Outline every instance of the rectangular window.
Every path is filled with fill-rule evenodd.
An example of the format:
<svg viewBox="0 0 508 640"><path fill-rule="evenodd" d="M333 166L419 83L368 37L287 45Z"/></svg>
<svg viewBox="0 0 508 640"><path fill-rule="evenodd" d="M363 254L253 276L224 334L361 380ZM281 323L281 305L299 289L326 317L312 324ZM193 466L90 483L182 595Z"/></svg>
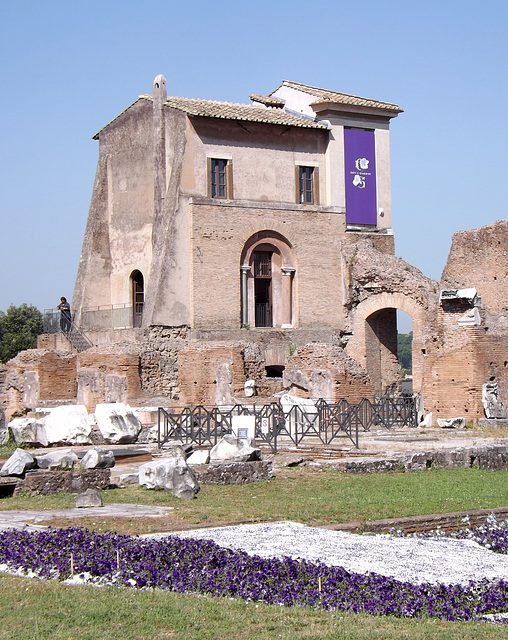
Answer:
<svg viewBox="0 0 508 640"><path fill-rule="evenodd" d="M301 204L318 204L319 200L318 195L318 167L300 166L296 166L296 176L295 174L297 190L296 190L297 202Z"/></svg>
<svg viewBox="0 0 508 640"><path fill-rule="evenodd" d="M232 164L231 160L225 159L208 158L208 196L212 198L223 199L232 199Z"/></svg>

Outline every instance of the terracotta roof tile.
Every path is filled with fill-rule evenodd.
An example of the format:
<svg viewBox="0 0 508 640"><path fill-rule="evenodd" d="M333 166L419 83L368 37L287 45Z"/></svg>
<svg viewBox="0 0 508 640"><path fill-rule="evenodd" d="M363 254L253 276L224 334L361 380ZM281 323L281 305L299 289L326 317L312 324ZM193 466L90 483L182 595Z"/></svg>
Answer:
<svg viewBox="0 0 508 640"><path fill-rule="evenodd" d="M398 105L391 103L375 100L338 92L326 90L296 82L288 81L284 80L281 86L286 86L303 92L315 97L315 101L311 102L311 105L316 103L329 102L335 104L341 104L362 107L367 107L392 111L399 113L404 111Z"/></svg>
<svg viewBox="0 0 508 640"><path fill-rule="evenodd" d="M208 100L173 97L168 97L165 103L166 106L182 111L192 116L196 116L253 122L318 129L328 129L327 125L315 121L309 118L301 117L289 114L278 108L272 108L262 109L257 106Z"/></svg>
<svg viewBox="0 0 508 640"><path fill-rule="evenodd" d="M276 107L280 108L284 106L284 101L274 97L257 94L252 94L248 97L254 102L258 102L263 104L267 106Z"/></svg>

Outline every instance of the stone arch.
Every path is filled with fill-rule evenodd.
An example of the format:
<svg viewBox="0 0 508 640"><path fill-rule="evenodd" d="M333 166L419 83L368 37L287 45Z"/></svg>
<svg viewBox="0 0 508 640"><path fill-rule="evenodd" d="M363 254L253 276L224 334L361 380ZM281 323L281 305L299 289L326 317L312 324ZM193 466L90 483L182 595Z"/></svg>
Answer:
<svg viewBox="0 0 508 640"><path fill-rule="evenodd" d="M245 243L240 258L241 296L241 326L291 328L295 326L296 311L294 290L295 286L296 265L291 243L281 234L272 230L262 230L252 235Z"/></svg>
<svg viewBox="0 0 508 640"><path fill-rule="evenodd" d="M353 333L347 345L347 353L353 358L366 370L373 379L374 387L378 393L383 384L383 375L378 374L374 364L375 356L371 353L375 338L379 339L379 368L387 367L390 376L390 356L388 352L393 346L393 337L385 335L390 332L390 326L395 320L395 314L397 309L404 311L413 319L413 388L416 394L422 390L422 377L424 368L426 324L428 316L428 310L411 297L400 293L384 293L371 296L359 304L351 313Z"/></svg>

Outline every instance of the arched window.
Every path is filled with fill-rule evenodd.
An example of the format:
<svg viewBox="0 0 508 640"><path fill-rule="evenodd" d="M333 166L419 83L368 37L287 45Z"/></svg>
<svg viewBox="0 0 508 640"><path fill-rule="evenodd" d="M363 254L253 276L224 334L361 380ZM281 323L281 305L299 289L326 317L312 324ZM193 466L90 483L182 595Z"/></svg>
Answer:
<svg viewBox="0 0 508 640"><path fill-rule="evenodd" d="M257 233L247 241L241 256L241 326L293 328L294 324L293 293L295 268L290 243L278 233L266 230Z"/></svg>
<svg viewBox="0 0 508 640"><path fill-rule="evenodd" d="M144 301L144 279L142 273L138 270L134 270L130 276L132 288L132 298L133 320L133 327L142 327L142 320Z"/></svg>

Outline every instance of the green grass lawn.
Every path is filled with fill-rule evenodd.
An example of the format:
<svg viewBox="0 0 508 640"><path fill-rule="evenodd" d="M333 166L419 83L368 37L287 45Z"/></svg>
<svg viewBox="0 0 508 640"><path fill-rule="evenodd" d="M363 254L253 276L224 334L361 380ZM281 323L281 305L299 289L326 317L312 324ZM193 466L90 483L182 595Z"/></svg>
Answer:
<svg viewBox="0 0 508 640"><path fill-rule="evenodd" d="M411 620L327 612L311 609L284 608L234 600L163 592L70 586L55 582L43 582L2 575L0 579L0 639L133 639L281 638L368 639L499 639L508 637L508 627L479 623L447 623L434 620ZM203 486L195 501L180 501L164 492L150 492L135 486L103 492L105 504L117 502L152 504L175 507L170 516L162 519L139 518L130 520L98 518L83 523L97 530L114 529L133 533L198 524L213 524L251 520L288 519L310 524L320 524L508 506L508 471L481 471L476 469L428 470L419 472L358 475L296 468L282 470L270 481L240 486ZM0 509L50 509L74 506L74 497L68 493L55 496L4 498L0 504ZM59 525L74 526L82 521L55 521Z"/></svg>
<svg viewBox="0 0 508 640"><path fill-rule="evenodd" d="M304 468L282 469L273 480L237 486L203 486L196 499L189 501L178 500L167 492L148 491L135 485L103 492L104 503L138 503L173 507L174 511L166 519L138 518L130 520L117 519L113 521L103 518L84 522L87 526L101 530L109 527L122 532L139 533L183 527L195 524L208 524L213 525L254 520L292 520L313 525L459 511L508 506L508 471L486 471L475 469L457 469L429 470L406 473L389 473L366 475L346 474L334 471L315 471ZM15 509L54 509L74 506L74 497L68 493L52 496L4 498L0 503L0 510ZM66 521L57 521L61 526Z"/></svg>
<svg viewBox="0 0 508 640"><path fill-rule="evenodd" d="M161 640L166 639L191 640L314 639L375 640L396 639L419 640L447 639L475 640L499 640L507 638L507 627L480 623L450 623L432 619L412 620L322 611L309 608L290 608L259 604L239 600L199 596L194 594L184 595L158 591L138 591L108 587L70 586L55 582L46 582L4 576L0 578L0 640Z"/></svg>

